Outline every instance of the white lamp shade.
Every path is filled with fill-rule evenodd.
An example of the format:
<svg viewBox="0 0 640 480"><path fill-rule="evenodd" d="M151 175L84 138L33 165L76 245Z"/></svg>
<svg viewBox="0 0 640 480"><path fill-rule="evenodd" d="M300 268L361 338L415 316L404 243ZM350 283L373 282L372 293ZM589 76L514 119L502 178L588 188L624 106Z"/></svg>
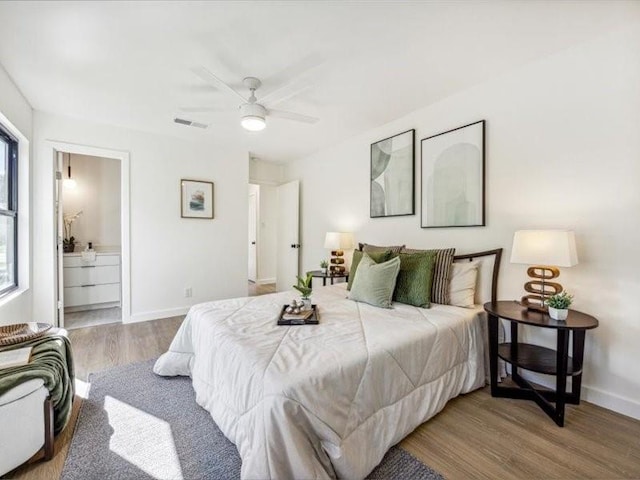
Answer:
<svg viewBox="0 0 640 480"><path fill-rule="evenodd" d="M324 248L331 250L347 250L353 248L353 234L348 232L327 232L325 237Z"/></svg>
<svg viewBox="0 0 640 480"><path fill-rule="evenodd" d="M535 265L543 265L563 267L570 267L578 264L578 260L574 232L565 230L521 230L514 233L513 243L511 257L511 263Z"/></svg>

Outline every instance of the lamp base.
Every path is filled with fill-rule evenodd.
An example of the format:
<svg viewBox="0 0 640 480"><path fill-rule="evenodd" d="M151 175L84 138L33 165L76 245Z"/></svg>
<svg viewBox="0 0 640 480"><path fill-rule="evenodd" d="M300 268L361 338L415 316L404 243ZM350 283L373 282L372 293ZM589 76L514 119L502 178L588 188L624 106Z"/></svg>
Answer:
<svg viewBox="0 0 640 480"><path fill-rule="evenodd" d="M563 287L560 283L546 281L558 277L560 273L559 268L552 266L545 266L538 265L527 268L527 272L528 276L533 279L524 284L525 291L530 293L521 298L520 304L526 307L530 310L538 311L547 313L548 309L544 302L551 296L557 294L563 291Z"/></svg>
<svg viewBox="0 0 640 480"><path fill-rule="evenodd" d="M339 250L334 250L330 252L332 256L330 260L331 265L330 268L330 272L333 274L343 274L346 270L344 266L345 261L343 257L345 251Z"/></svg>

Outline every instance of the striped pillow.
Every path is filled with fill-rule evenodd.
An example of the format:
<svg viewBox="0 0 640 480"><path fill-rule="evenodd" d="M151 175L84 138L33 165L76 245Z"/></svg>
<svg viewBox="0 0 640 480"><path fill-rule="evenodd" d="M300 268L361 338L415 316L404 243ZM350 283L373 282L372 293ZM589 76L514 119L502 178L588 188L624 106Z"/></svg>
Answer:
<svg viewBox="0 0 640 480"><path fill-rule="evenodd" d="M405 245L393 246L379 246L363 243L359 243L359 250L360 250L366 253L377 253L387 251L391 251L392 254L397 254L401 252L405 247Z"/></svg>
<svg viewBox="0 0 640 480"><path fill-rule="evenodd" d="M402 253L436 252L434 267L434 274L432 283L431 300L434 303L447 305L449 302L449 288L452 266L456 248L424 250L403 248Z"/></svg>

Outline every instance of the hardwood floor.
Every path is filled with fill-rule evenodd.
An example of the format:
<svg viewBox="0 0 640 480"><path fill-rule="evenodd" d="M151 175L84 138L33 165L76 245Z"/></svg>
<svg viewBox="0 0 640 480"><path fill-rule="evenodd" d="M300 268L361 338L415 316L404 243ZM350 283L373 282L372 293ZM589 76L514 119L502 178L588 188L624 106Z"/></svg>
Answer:
<svg viewBox="0 0 640 480"><path fill-rule="evenodd" d="M253 282L248 282L248 296L256 296L263 295L276 292L276 283L264 284L257 284Z"/></svg>
<svg viewBox="0 0 640 480"><path fill-rule="evenodd" d="M572 479L595 478L640 478L640 422L584 402L579 406L567 406L566 427L558 428L533 402L492 398L488 387L451 400L441 413L416 430L399 444L419 459L449 479L492 479L555 478ZM166 351L183 318L182 317L126 325L114 324L70 331L78 379L86 381L89 373L114 366L151 359ZM43 480L56 479L60 476L71 437L73 423L56 440L56 455L50 462L27 465L14 472L9 478ZM74 407L76 417L79 405L78 401Z"/></svg>
<svg viewBox="0 0 640 480"><path fill-rule="evenodd" d="M111 308L106 308L73 312L65 312L64 321L65 328L69 330L113 323L117 323L121 322L122 316L122 311L120 307L113 307Z"/></svg>
<svg viewBox="0 0 640 480"><path fill-rule="evenodd" d="M583 401L579 406L567 406L564 428L557 427L533 402L491 397L489 387L451 400L442 412L418 428L399 444L424 463L443 474L447 479L580 479L595 478L599 479L640 478L640 422Z"/></svg>

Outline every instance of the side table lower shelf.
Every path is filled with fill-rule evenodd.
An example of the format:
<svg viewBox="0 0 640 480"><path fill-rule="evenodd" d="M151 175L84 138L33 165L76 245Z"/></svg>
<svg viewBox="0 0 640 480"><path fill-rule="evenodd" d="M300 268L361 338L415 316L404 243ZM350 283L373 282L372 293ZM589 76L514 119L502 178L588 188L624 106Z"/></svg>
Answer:
<svg viewBox="0 0 640 480"><path fill-rule="evenodd" d="M518 367L526 370L549 375L557 375L557 353L555 350L537 345L522 343L513 344L509 343L501 343L498 347L498 356L507 362ZM582 373L582 367L575 362L572 357L567 357L567 376L575 376Z"/></svg>

